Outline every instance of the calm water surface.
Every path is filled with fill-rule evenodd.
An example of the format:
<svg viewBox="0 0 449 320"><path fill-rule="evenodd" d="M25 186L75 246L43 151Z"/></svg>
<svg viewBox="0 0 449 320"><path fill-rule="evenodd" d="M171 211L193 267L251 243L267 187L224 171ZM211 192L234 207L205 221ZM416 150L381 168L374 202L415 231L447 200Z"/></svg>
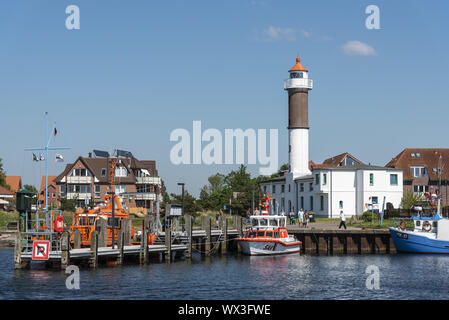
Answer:
<svg viewBox="0 0 449 320"><path fill-rule="evenodd" d="M224 299L228 300L237 299L449 299L449 256L427 255L357 255L335 256L311 256L257 257L235 256L204 258L195 255L192 260L177 261L170 264L160 263L153 263L147 266L127 265L116 267L101 267L96 270L80 269L80 290L68 290L65 286L66 276L63 271L53 270L41 270L33 266L32 270L13 270L13 249L0 249L0 299ZM380 290L367 290L365 284L367 277L366 268L371 265L376 265L380 271Z"/></svg>

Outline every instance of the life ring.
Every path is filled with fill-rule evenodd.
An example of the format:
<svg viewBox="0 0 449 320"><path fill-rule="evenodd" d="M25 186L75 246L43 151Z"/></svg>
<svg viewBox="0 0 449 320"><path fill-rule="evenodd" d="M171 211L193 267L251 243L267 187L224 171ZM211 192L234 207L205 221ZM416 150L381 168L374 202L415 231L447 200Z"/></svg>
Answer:
<svg viewBox="0 0 449 320"><path fill-rule="evenodd" d="M432 225L429 221L425 221L422 226L422 230L427 231L425 232L430 232L432 229Z"/></svg>
<svg viewBox="0 0 449 320"><path fill-rule="evenodd" d="M404 231L405 231L407 226L407 222L405 221L401 221L400 226L399 224L399 228Z"/></svg>

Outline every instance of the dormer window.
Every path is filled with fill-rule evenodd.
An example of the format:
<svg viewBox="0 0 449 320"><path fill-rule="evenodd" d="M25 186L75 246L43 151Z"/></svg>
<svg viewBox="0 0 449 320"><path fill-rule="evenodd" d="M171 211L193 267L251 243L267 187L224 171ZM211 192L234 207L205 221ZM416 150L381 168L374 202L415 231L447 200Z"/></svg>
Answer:
<svg viewBox="0 0 449 320"><path fill-rule="evenodd" d="M290 74L290 78L303 78L303 72L291 72Z"/></svg>

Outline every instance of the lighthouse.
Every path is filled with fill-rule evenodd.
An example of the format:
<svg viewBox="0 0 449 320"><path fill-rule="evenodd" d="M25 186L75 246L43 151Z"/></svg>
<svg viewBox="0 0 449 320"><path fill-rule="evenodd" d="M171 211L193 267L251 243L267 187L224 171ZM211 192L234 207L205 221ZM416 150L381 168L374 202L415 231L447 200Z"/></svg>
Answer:
<svg viewBox="0 0 449 320"><path fill-rule="evenodd" d="M289 150L289 170L292 174L294 179L309 175L311 174L308 163L309 161L309 150L308 146L309 140L308 105L308 92L313 88L313 81L308 76L308 71L301 63L299 57L296 57L296 63L289 71L289 79L284 80L284 90L288 90L288 110Z"/></svg>

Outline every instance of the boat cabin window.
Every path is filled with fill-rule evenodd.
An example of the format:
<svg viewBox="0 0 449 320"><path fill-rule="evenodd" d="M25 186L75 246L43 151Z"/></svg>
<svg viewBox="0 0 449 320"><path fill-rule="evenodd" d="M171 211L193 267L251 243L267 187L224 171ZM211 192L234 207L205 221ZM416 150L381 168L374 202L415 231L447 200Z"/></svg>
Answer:
<svg viewBox="0 0 449 320"><path fill-rule="evenodd" d="M266 219L260 219L259 225L262 226L267 226L268 224L268 220Z"/></svg>
<svg viewBox="0 0 449 320"><path fill-rule="evenodd" d="M417 220L416 222L416 226L419 227L421 225L421 221Z"/></svg>
<svg viewBox="0 0 449 320"><path fill-rule="evenodd" d="M264 231L260 231L258 232L257 233L257 237L264 237L265 236L265 232Z"/></svg>
<svg viewBox="0 0 449 320"><path fill-rule="evenodd" d="M271 237L269 238L273 237L273 232L269 231L266 232L266 237Z"/></svg>
<svg viewBox="0 0 449 320"><path fill-rule="evenodd" d="M279 238L279 232L275 232L274 234L275 238Z"/></svg>
<svg viewBox="0 0 449 320"><path fill-rule="evenodd" d="M270 219L270 226L278 226L278 220L276 219L277 220L274 219Z"/></svg>
<svg viewBox="0 0 449 320"><path fill-rule="evenodd" d="M257 225L258 227L258 219L252 219L252 226L256 227Z"/></svg>

